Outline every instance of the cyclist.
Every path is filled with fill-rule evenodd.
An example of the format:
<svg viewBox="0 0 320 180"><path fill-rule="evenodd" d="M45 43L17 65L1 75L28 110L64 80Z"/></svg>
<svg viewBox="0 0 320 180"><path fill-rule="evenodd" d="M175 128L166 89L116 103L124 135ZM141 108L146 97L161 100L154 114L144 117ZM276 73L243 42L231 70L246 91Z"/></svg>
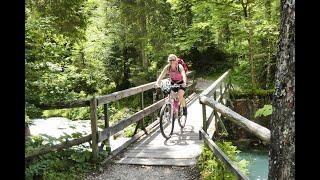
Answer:
<svg viewBox="0 0 320 180"><path fill-rule="evenodd" d="M160 87L160 83L164 76L167 74L169 75L171 80L171 84L177 83L183 85L179 87L181 88L175 88L171 89L175 92L179 92L178 93L179 102L183 108L183 115L187 115L187 111L186 104L185 100L184 95L186 89L186 85L187 79L186 74L182 65L178 63L178 59L176 55L172 54L171 53L168 57L168 63L164 68L161 73L156 82L156 86L159 87Z"/></svg>

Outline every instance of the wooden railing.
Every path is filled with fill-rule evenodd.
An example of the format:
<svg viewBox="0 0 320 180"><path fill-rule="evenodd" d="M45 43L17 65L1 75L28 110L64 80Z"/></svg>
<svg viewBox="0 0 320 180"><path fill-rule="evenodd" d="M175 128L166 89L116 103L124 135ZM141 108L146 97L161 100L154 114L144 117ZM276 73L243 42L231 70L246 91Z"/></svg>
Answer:
<svg viewBox="0 0 320 180"><path fill-rule="evenodd" d="M165 100L163 99L156 102L156 96L157 90L153 94L153 104L145 108L144 109L143 92L149 90L156 89L154 81L150 83L146 84L121 91L115 92L107 95L94 97L90 99L80 100L69 102L63 102L51 104L40 104L39 107L44 110L47 109L60 109L65 108L86 107L90 106L91 134L84 137L79 138L75 139L59 144L47 147L36 149L32 152L25 155L25 159L29 159L34 157L54 151L63 149L67 148L87 142L91 142L92 154L92 158L95 162L97 159L99 150L98 143L103 142L101 147L106 146L110 148L110 136L111 136L127 127L135 122L139 122L149 115L157 111L164 104ZM110 103L130 96L138 94L141 93L142 110L127 118L120 120L115 124L109 127L109 112L108 108ZM104 121L105 125L103 131L99 132L98 130L97 123L98 118L97 115L97 109L99 105L103 105L104 109ZM143 135L143 133L139 133L134 135L131 139L120 147L119 147L110 154L115 154L119 152L127 146ZM194 71L193 73L192 71L187 73L188 79L189 79L187 87L192 91L195 85ZM142 126L145 130L144 134L153 127L159 122L155 121L145 128L142 121Z"/></svg>
<svg viewBox="0 0 320 180"><path fill-rule="evenodd" d="M203 126L199 133L199 137L204 139L206 143L218 158L222 160L229 169L236 175L238 179L250 179L245 175L244 175L236 165L226 155L214 142L209 136L207 130L214 117L216 126L217 120L225 131L226 130L222 120L224 116L229 120L242 127L246 130L252 133L258 137L264 142L268 143L270 140L270 131L266 128L243 117L229 108L225 106L228 100L230 101L229 95L230 83L229 72L231 71L229 70L220 77L210 86L200 94L199 100L202 105L203 121ZM208 119L206 115L206 106L213 108L212 112ZM219 91L219 97L216 96Z"/></svg>

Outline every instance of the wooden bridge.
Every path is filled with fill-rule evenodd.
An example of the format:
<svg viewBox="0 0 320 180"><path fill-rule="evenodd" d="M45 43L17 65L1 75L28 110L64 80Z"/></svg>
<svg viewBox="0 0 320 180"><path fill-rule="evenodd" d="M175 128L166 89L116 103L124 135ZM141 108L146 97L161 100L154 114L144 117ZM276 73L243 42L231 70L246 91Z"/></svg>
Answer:
<svg viewBox="0 0 320 180"><path fill-rule="evenodd" d="M248 179L214 142L214 135L223 130L226 132L223 121L230 120L260 138L263 142L268 143L270 140L270 131L266 128L249 120L233 111L226 106L231 103L228 94L230 88L229 79L229 70L217 79L217 80L201 93L194 92L196 82L192 72L188 73L189 80L187 94L188 117L186 125L182 130L177 123L172 136L169 140L164 139L159 130L159 120L156 115L165 101L164 97L157 100L158 94L154 82L103 96L94 97L89 100L81 100L70 102L47 105L43 104L39 106L43 109L50 109L69 108L90 106L91 134L83 137L49 147L38 149L29 154L26 154L26 160L39 155L81 144L87 142L91 142L92 154L92 159L96 161L99 151L106 147L112 150L102 163L107 162L111 160L120 164L162 165L185 166L194 165L202 150L201 145L206 142L211 149L230 169L239 179ZM110 114L108 109L109 103L141 93L141 110L129 117L121 120L109 127L109 118ZM117 148L110 147L110 143L111 137L130 125L137 122L137 124L134 136ZM97 126L97 106L104 106L104 114L105 128L99 132ZM153 104L146 107L144 105L144 92L153 90ZM144 118L148 116L152 116L154 120L149 125L145 126ZM139 127L142 131L136 132Z"/></svg>

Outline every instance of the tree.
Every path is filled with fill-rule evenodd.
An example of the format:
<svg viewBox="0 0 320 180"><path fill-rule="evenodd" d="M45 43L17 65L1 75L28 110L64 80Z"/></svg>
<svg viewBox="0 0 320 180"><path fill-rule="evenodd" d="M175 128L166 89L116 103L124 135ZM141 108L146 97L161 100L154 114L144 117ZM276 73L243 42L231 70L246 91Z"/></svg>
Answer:
<svg viewBox="0 0 320 180"><path fill-rule="evenodd" d="M295 1L289 0L281 0L281 15L280 34L279 47L277 55L277 61L276 65L277 67L275 89L273 103L274 110L271 121L271 135L269 169L269 179L294 179L295 175Z"/></svg>

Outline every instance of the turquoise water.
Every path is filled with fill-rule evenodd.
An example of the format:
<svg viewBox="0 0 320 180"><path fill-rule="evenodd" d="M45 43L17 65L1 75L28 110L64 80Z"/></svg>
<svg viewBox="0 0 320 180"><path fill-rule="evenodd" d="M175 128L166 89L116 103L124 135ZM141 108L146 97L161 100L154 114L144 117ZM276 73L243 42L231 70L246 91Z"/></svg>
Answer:
<svg viewBox="0 0 320 180"><path fill-rule="evenodd" d="M250 180L267 180L268 178L268 152L266 151L243 151L238 154L238 158L240 159L244 159L248 161L249 161L249 172L250 172L249 176Z"/></svg>

